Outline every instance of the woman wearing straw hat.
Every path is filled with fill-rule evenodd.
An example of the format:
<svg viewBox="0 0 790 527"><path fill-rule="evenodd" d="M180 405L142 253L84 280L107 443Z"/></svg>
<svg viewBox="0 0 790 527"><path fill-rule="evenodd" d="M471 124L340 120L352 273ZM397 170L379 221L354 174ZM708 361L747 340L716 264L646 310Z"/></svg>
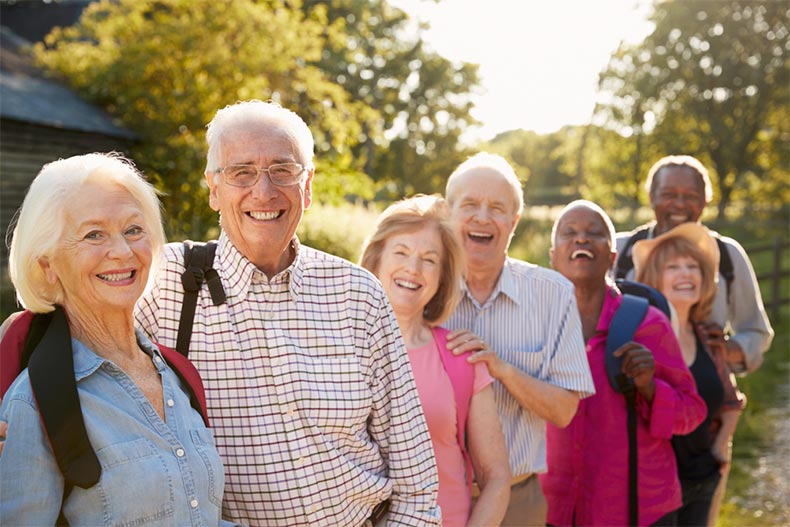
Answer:
<svg viewBox="0 0 790 527"><path fill-rule="evenodd" d="M673 323L685 361L695 379L699 393L707 405L707 419L689 434L673 437L683 495L683 506L679 512L678 525L706 525L714 495L722 477L728 470L731 457L731 442L745 399L737 389L734 377L727 366L723 347L706 346L700 325L708 319L717 290L719 251L717 245L705 227L696 223L684 223L655 238L637 242L633 248L633 257L638 281L655 287L666 296L674 310Z"/></svg>

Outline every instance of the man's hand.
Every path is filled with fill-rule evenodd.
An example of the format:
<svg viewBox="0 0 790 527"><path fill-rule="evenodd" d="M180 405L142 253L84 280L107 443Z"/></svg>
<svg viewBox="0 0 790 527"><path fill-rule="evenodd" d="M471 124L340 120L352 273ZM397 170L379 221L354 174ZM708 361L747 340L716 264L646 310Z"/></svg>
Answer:
<svg viewBox="0 0 790 527"><path fill-rule="evenodd" d="M652 402L655 392L655 384L653 379L655 371L655 365L653 355L651 351L643 346L632 341L623 345L613 353L613 357L623 357L622 366L621 371L629 378L633 380L636 389L648 402Z"/></svg>
<svg viewBox="0 0 790 527"><path fill-rule="evenodd" d="M472 353L466 360L470 363L485 362L492 377L496 379L501 380L511 365L499 357L494 350L491 349L484 340L468 330L462 329L448 333L447 348L455 355L460 355L466 353Z"/></svg>
<svg viewBox="0 0 790 527"><path fill-rule="evenodd" d="M4 421L0 421L0 454L1 456L8 428L8 424Z"/></svg>
<svg viewBox="0 0 790 527"><path fill-rule="evenodd" d="M711 350L718 348L722 350L727 362L732 364L745 365L745 356L743 351L737 341L728 338L720 325L714 322L705 322L697 325L697 331L700 338Z"/></svg>

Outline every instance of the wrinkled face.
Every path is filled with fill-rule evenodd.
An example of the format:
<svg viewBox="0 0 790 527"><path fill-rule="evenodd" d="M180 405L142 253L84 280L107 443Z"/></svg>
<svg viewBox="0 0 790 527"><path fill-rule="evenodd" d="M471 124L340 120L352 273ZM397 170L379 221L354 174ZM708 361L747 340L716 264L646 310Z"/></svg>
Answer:
<svg viewBox="0 0 790 527"><path fill-rule="evenodd" d="M553 247L550 251L551 266L574 283L584 281L599 280L603 282L607 273L612 265L616 256L611 245L611 238L605 222L597 212L586 207L580 206L566 211L558 223Z"/></svg>
<svg viewBox="0 0 790 527"><path fill-rule="evenodd" d="M422 315L425 307L438 291L444 253L441 237L435 225L427 225L416 231L399 233L386 240L376 274L382 283L395 312L398 317Z"/></svg>
<svg viewBox="0 0 790 527"><path fill-rule="evenodd" d="M459 175L448 198L451 203L451 213L467 259L467 265L470 271L495 265L501 267L504 263L511 238L519 218L514 191L504 176L489 168L476 168Z"/></svg>
<svg viewBox="0 0 790 527"><path fill-rule="evenodd" d="M212 209L220 212L222 228L235 247L255 265L270 277L286 268L294 258L289 248L305 209L310 205L313 170L309 170L300 184L289 186L274 186L264 172L253 186L244 188L228 185L222 174L207 173L206 177L210 192L210 204ZM251 128L231 130L221 140L221 167L237 164L248 164L264 168L276 163L295 163L306 164L294 139L272 126L259 126Z"/></svg>
<svg viewBox="0 0 790 527"><path fill-rule="evenodd" d="M675 255L669 259L662 270L660 281L661 285L660 290L671 304L677 308L682 306L689 309L701 299L702 270L699 262L691 256Z"/></svg>
<svg viewBox="0 0 790 527"><path fill-rule="evenodd" d="M657 220L656 234L660 234L670 230L681 223L698 221L706 205L704 184L698 174L691 167L681 166L668 166L660 170L655 176L654 189L649 197Z"/></svg>
<svg viewBox="0 0 790 527"><path fill-rule="evenodd" d="M64 212L64 228L53 255L41 258L39 262L49 282L55 284L59 281L64 292L64 306L69 310L97 313L106 312L116 309L132 311L137 300L142 294L145 288L152 261L152 245L141 209L132 196L121 185L93 182L88 182L81 187L67 203Z"/></svg>

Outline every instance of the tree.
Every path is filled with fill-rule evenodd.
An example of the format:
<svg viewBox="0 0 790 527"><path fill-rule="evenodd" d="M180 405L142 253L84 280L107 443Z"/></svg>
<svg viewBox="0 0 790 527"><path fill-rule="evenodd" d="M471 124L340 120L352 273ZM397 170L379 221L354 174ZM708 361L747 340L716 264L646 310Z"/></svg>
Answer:
<svg viewBox="0 0 790 527"><path fill-rule="evenodd" d="M364 187L365 175L342 169L350 165L350 148L358 143L362 123L377 119L378 111L352 97L315 65L320 59L325 42L324 29L327 23L324 9L316 8L305 14L298 2L237 0L229 3L212 0L107 0L89 5L77 25L63 29L57 28L34 51L40 64L61 75L86 98L106 108L140 136L140 142L132 149L132 158L164 193L163 202L168 216L168 233L173 237L205 237L216 216L208 207L207 188L204 182L205 154L204 127L218 109L241 99L275 99L300 114L311 127L319 153L316 185L343 186L336 181L321 183L321 168L338 177L352 173L347 182Z"/></svg>
<svg viewBox="0 0 790 527"><path fill-rule="evenodd" d="M363 123L358 145L352 149L359 168L376 180L393 184L392 198L417 192L441 191L447 176L467 154L459 148L459 138L463 130L477 122L470 115L472 104L469 96L479 85L477 66L465 63L455 64L426 48L421 35L422 27L413 23L403 11L389 5L386 0L337 0L333 1L305 0L305 11L309 13L316 9L324 9L329 22L325 31L326 46L317 65L350 94L354 100L361 101L377 111L377 115Z"/></svg>
<svg viewBox="0 0 790 527"><path fill-rule="evenodd" d="M651 19L655 24L655 30L638 46L620 46L600 78L599 87L602 102L596 115L596 122L635 137L633 170L641 172L660 156L669 153L688 153L701 158L711 169L719 194L718 214L721 218L738 193L753 191L760 187L755 181L772 180L770 187L785 188L774 200L776 207L787 201L787 163L776 165L777 145L788 140L787 120L790 67L788 56L788 7L786 2L770 2L685 0L657 2ZM644 154L646 148L652 153L648 159Z"/></svg>

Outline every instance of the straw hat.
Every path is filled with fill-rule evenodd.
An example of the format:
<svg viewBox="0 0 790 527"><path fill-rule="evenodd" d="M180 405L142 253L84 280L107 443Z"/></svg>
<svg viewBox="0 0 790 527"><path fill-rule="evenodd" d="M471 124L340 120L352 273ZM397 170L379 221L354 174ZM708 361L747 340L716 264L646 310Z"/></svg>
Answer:
<svg viewBox="0 0 790 527"><path fill-rule="evenodd" d="M708 260L713 270L714 280L718 281L718 271L720 255L718 245L706 227L698 223L688 222L677 226L657 237L638 241L633 245L632 254L636 274L644 266L655 249L664 242L670 239L680 237L690 241Z"/></svg>

